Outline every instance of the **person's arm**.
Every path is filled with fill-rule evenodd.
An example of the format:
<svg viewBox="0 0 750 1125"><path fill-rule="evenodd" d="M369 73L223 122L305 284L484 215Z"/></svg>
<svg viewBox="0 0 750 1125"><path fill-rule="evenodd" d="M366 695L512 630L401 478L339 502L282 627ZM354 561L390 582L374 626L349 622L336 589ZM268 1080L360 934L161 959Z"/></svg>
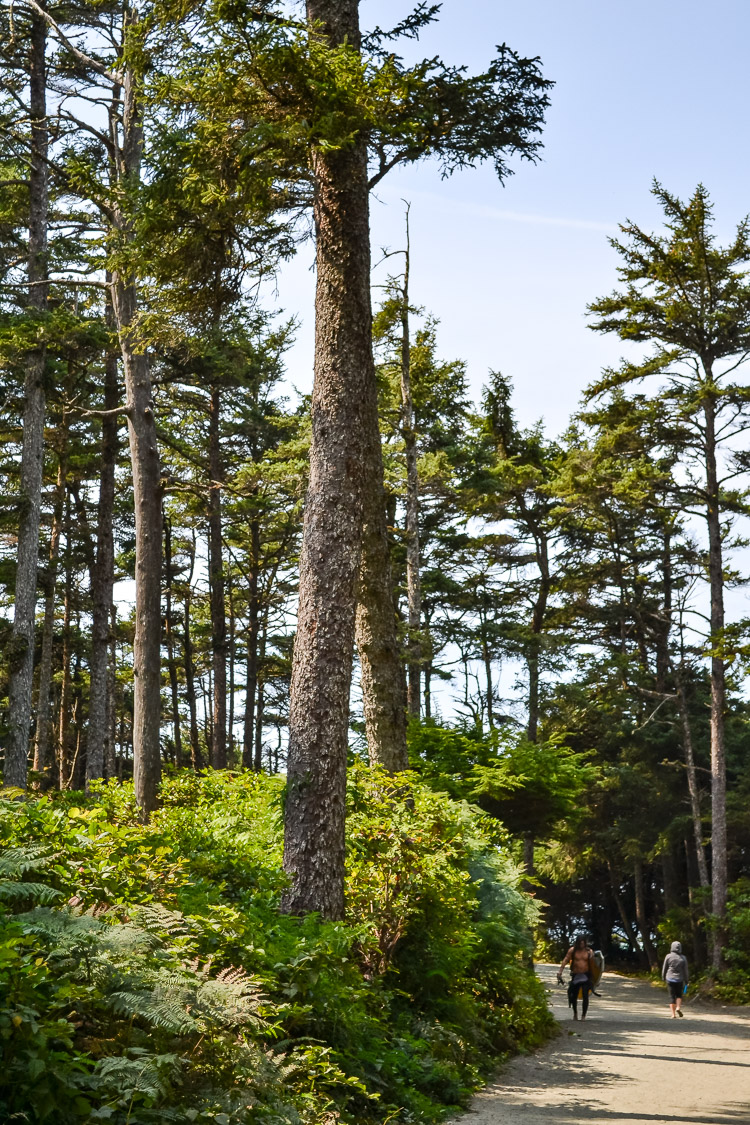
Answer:
<svg viewBox="0 0 750 1125"><path fill-rule="evenodd" d="M563 960L558 971L557 978L559 982L562 982L562 974L564 969L571 959L573 952L573 946L568 951Z"/></svg>
<svg viewBox="0 0 750 1125"><path fill-rule="evenodd" d="M666 980L666 975L668 955L665 958L663 963L661 976L662 980Z"/></svg>
<svg viewBox="0 0 750 1125"><path fill-rule="evenodd" d="M684 954L682 958L683 962L684 981L686 985L689 983L689 969L687 960Z"/></svg>

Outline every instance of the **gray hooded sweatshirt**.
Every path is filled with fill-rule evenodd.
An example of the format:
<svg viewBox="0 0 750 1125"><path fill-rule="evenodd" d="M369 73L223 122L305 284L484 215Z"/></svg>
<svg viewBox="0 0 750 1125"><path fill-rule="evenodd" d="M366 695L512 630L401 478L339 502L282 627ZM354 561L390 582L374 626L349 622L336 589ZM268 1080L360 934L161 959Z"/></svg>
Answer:
<svg viewBox="0 0 750 1125"><path fill-rule="evenodd" d="M680 982L687 984L689 980L688 962L682 953L681 942L672 942L670 953L665 957L662 970L662 978L669 982L675 983Z"/></svg>

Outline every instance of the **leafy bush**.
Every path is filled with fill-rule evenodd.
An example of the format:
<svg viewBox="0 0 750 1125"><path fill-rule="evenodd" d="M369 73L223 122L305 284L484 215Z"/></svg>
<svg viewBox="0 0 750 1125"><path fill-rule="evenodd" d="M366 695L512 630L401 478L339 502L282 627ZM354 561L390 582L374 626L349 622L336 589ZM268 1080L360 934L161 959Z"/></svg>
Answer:
<svg viewBox="0 0 750 1125"><path fill-rule="evenodd" d="M466 805L403 775L397 779L355 766L349 784L347 924L288 918L277 910L281 889L281 779L243 773L176 774L164 783L162 807L147 827L138 822L131 787L103 787L89 799L78 793L0 802L0 1026L5 1065L0 1080L0 1119L63 1124L84 1119L143 1125L157 1121L213 1121L221 1125L438 1120L446 1107L464 1103L498 1054L529 1046L545 1035L550 1021L542 990L526 966L531 900L518 889L519 875L497 844L497 827Z"/></svg>
<svg viewBox="0 0 750 1125"><path fill-rule="evenodd" d="M750 879L744 877L730 887L728 904L729 938L726 952L727 968L721 975L714 987L714 995L726 1002L744 1004L750 1003Z"/></svg>

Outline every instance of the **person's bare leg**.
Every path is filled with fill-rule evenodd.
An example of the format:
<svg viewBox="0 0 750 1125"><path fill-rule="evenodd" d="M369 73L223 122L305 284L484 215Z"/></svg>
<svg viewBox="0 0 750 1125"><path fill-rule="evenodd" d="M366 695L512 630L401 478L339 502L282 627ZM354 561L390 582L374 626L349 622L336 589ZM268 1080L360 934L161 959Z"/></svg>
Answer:
<svg viewBox="0 0 750 1125"><path fill-rule="evenodd" d="M681 1018L683 1017L682 1006L682 997L678 997L676 1003L676 1011L677 1015Z"/></svg>
<svg viewBox="0 0 750 1125"><path fill-rule="evenodd" d="M677 1003L674 1002L670 1003L671 1017L673 1019L677 1018L676 1015L676 1004Z"/></svg>

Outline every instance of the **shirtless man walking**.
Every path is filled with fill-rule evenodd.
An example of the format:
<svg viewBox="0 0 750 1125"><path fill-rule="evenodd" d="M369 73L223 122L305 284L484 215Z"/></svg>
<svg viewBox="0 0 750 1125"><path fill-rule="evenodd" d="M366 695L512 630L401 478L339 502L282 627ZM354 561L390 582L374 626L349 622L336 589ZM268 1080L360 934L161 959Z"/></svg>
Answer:
<svg viewBox="0 0 750 1125"><path fill-rule="evenodd" d="M581 1019L585 1020L589 1004L589 994L592 989L592 974L594 966L593 952L588 946L584 935L578 935L573 946L569 949L561 965L557 975L558 983L563 984L562 973L566 966L570 963L571 979L568 989L568 996L569 1006L573 1008L573 1019L578 1020L577 1002L579 989L582 995L582 1012Z"/></svg>

